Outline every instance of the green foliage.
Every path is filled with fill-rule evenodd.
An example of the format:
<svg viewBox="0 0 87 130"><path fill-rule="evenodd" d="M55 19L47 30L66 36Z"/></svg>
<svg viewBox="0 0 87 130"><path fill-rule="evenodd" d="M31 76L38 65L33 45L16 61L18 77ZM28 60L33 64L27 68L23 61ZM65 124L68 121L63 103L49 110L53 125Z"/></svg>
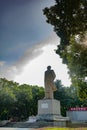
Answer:
<svg viewBox="0 0 87 130"><path fill-rule="evenodd" d="M63 63L67 64L67 65L69 69L69 73L71 77L72 81L72 84L79 87L78 93L79 91L79 97L84 100L87 96L87 90L86 85L85 84L85 89L82 89L82 84L84 87L84 81L87 76L87 66L86 68L87 63L87 42L86 42L87 38L86 39L87 33L87 12L86 14L87 8L87 0L55 0L55 5L49 8L46 7L43 11L47 18L47 22L52 25L54 26L54 30L60 38L60 45L58 45L58 49L56 51L57 54L59 54L63 61ZM84 91L82 94L81 95L80 90ZM79 84L79 80L81 80L81 84ZM84 44L84 40L86 43L86 44L85 46ZM76 38L77 37L79 38ZM83 94L85 95L82 95Z"/></svg>
<svg viewBox="0 0 87 130"><path fill-rule="evenodd" d="M80 96L80 99L83 100L87 100L87 82L81 81L83 80L79 80L78 83L79 88L78 92Z"/></svg>
<svg viewBox="0 0 87 130"><path fill-rule="evenodd" d="M27 118L31 115L36 115L37 113L37 103L38 99L40 99L44 97L44 89L41 87L35 86L25 85L27 84L19 85L18 83L11 81L9 81L5 79L0 79L0 118L1 120L4 119L16 118L20 120L26 119Z"/></svg>
<svg viewBox="0 0 87 130"><path fill-rule="evenodd" d="M72 44L70 45L68 50L67 51L66 58L67 56L68 63L68 67L70 71L70 74L71 78L84 79L87 75L87 48L85 47L81 44L79 44L74 41L75 42L70 43Z"/></svg>
<svg viewBox="0 0 87 130"><path fill-rule="evenodd" d="M44 97L44 91L43 87L33 86L32 87L32 93L33 97L31 110L32 114L30 115L36 115L38 110L38 107L37 109L38 105L38 100L45 98Z"/></svg>
<svg viewBox="0 0 87 130"><path fill-rule="evenodd" d="M87 1L85 0L76 0L78 1L74 0L55 0L56 2L57 3L53 6L49 8L45 8L44 10L44 14L45 14L47 18L47 22L54 26L54 29L57 34L60 38L61 40L61 44L59 46L58 52L60 53L64 50L64 46L69 44L70 40L70 38L72 35L76 35L78 34L82 35L87 29L87 15L86 11L87 7Z"/></svg>
<svg viewBox="0 0 87 130"><path fill-rule="evenodd" d="M87 48L85 47L81 44L79 44L74 41L74 42L72 41L71 45L70 45L66 55L68 63L67 63L69 71L69 72L73 85L78 87L79 88L78 90L79 98L84 100L85 99L87 98L87 83L85 79L87 76Z"/></svg>
<svg viewBox="0 0 87 130"><path fill-rule="evenodd" d="M60 80L57 80L55 84L56 84L58 90L54 93L54 95L55 99L59 100L61 104L61 114L64 116L66 116L66 111L69 110L70 107L74 107L79 106L80 107L83 103L83 102L79 100L77 88L73 86L68 87L64 87L61 82Z"/></svg>
<svg viewBox="0 0 87 130"><path fill-rule="evenodd" d="M2 120L3 118L8 119L10 114L9 111L10 110L12 110L8 107L11 106L11 108L16 99L14 94L13 94L12 90L11 90L7 87L0 90L0 114L1 112L0 117Z"/></svg>
<svg viewBox="0 0 87 130"><path fill-rule="evenodd" d="M9 81L5 79L0 79L0 120L8 119L13 118L15 118L19 120L24 120L28 118L29 116L33 115L37 115L37 111L38 101L39 100L44 98L44 88L42 87L35 86L31 86L26 84L20 85L17 83L12 82L14 81ZM87 106L87 100L81 101L79 100L78 95L78 90L77 88L72 86L70 87L64 87L59 79L55 83L58 90L54 92L54 98L58 100L60 100L61 106L61 112L64 117L66 114L66 110L67 110L71 107L82 106L80 105ZM85 83L84 85L84 90L85 88Z"/></svg>

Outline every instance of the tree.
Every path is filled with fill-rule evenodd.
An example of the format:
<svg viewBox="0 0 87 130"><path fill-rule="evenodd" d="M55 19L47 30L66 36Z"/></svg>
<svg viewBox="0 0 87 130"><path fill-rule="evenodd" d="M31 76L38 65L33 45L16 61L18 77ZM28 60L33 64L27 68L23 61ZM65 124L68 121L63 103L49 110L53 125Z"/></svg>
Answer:
<svg viewBox="0 0 87 130"><path fill-rule="evenodd" d="M68 62L68 69L70 70L69 72L73 85L78 87L78 89L79 87L78 92L80 99L84 99L83 100L87 98L87 83L85 79L87 76L87 48L85 47L83 46L85 45L79 44L74 41L69 47L68 52L66 55Z"/></svg>
<svg viewBox="0 0 87 130"><path fill-rule="evenodd" d="M83 105L83 102L79 100L78 94L77 91L78 89L75 87L74 86L66 87L63 86L60 80L57 80L55 84L56 84L58 90L54 93L54 95L55 99L59 100L61 104L61 114L64 116L66 116L66 111L70 109L68 108L74 107L78 107L76 106L81 107L79 106Z"/></svg>
<svg viewBox="0 0 87 130"><path fill-rule="evenodd" d="M87 15L86 11L87 7L87 1L85 0L76 0L78 1L74 0L55 0L56 2L57 3L53 6L49 8L45 8L44 10L44 14L45 14L47 18L47 22L53 25L54 27L54 29L57 34L60 38L61 39L61 43L58 47L60 48L58 50L59 52L60 55L62 50L63 51L64 50L64 46L69 45L70 43L70 39L73 35L77 35L78 34L83 35L83 34L87 29Z"/></svg>
<svg viewBox="0 0 87 130"><path fill-rule="evenodd" d="M79 76L80 73L80 77L82 80L84 85L84 81L83 78L87 77L87 66L86 68L87 60L87 44L84 45L84 41L86 41L87 29L87 12L86 14L87 6L87 0L55 0L55 5L49 8L46 8L42 11L44 11L44 16L45 14L47 18L47 22L54 26L54 30L60 38L60 45L58 45L58 50L57 48L56 53L60 55L60 56L63 60L63 63L67 64L67 65L69 69L69 73L71 77L72 81L73 84L74 82L78 84ZM87 93L85 93L85 94L87 98ZM77 78L77 80L74 79ZM79 95L80 97L80 92ZM78 50L77 48L78 46ZM80 65L80 69L79 67ZM79 71L80 70L82 71ZM81 97L82 99L82 96Z"/></svg>
<svg viewBox="0 0 87 130"><path fill-rule="evenodd" d="M21 119L25 119L29 117L30 114L31 116L31 102L33 97L32 96L32 90L31 86L24 84L20 85L18 87L14 88L14 92L17 100L16 99L15 105L13 111L13 116L15 117L19 117Z"/></svg>
<svg viewBox="0 0 87 130"><path fill-rule="evenodd" d="M37 111L38 101L39 100L44 98L44 89L43 87L33 86L25 84L19 85L18 83L11 81L9 81L5 79L0 79L0 120L8 119L12 118L16 118L18 122L18 120L26 120L29 116L33 115L37 115ZM61 104L61 109L62 115L66 116L66 110L67 110L71 107L82 106L80 105L87 106L87 100L81 101L79 100L78 95L78 91L77 93L78 88L76 87L70 86L72 87L64 87L59 79L58 81L57 79L56 83L55 83L58 90L54 92L54 95L55 99L60 100ZM84 87L85 89L85 85L84 83ZM81 84L80 82L79 84ZM82 90L81 91L82 93Z"/></svg>
<svg viewBox="0 0 87 130"><path fill-rule="evenodd" d="M9 119L10 118L12 109L10 108L12 108L14 103L16 100L16 98L12 90L6 86L7 87L2 88L0 91L0 119Z"/></svg>
<svg viewBox="0 0 87 130"><path fill-rule="evenodd" d="M18 83L11 81L6 80L5 78L1 78L0 81L0 118L1 120L13 118L16 118L16 120L22 120L26 119L30 116L32 115L36 115L37 113L37 106L38 100L43 98L44 96L44 88L36 86L33 86L25 84L19 85Z"/></svg>
<svg viewBox="0 0 87 130"><path fill-rule="evenodd" d="M43 99L45 94L44 93L44 88L43 87L33 86L32 87L32 93L33 97L31 111L32 111L32 115L37 115L38 107L38 100Z"/></svg>

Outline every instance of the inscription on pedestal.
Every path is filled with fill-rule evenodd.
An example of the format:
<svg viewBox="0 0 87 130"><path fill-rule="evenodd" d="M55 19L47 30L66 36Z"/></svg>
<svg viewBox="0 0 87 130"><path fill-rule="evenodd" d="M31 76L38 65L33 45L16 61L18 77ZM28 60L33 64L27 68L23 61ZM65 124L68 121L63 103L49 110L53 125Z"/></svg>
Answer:
<svg viewBox="0 0 87 130"><path fill-rule="evenodd" d="M47 109L48 108L48 104L46 103L42 103L41 106L42 109Z"/></svg>

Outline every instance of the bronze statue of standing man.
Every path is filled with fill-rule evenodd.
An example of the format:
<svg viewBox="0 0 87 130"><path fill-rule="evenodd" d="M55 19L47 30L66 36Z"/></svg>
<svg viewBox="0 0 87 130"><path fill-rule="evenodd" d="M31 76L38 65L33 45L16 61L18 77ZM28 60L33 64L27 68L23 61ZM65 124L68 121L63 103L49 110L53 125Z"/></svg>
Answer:
<svg viewBox="0 0 87 130"><path fill-rule="evenodd" d="M54 70L51 69L51 66L48 66L46 71L45 72L44 78L45 90L45 99L53 99L53 92L57 90L55 84L54 85L54 80L56 76Z"/></svg>

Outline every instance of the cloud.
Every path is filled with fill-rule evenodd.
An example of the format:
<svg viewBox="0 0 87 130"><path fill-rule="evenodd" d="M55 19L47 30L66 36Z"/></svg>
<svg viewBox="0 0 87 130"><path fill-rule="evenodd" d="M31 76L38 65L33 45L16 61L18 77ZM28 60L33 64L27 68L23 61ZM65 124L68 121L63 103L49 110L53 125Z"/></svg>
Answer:
<svg viewBox="0 0 87 130"><path fill-rule="evenodd" d="M58 45L59 41L59 40L58 36L54 33L52 33L51 36L50 36L46 39L45 40L40 42L41 43L36 43L38 44L34 45L26 50L23 56L17 61L13 64L9 66L6 65L5 61L0 61L0 66L1 70L0 73L0 77L4 77L8 79L9 80L14 80L15 76L16 76L21 73L22 73L24 67L30 62L34 59L41 55L43 52L43 47L47 45L51 45L55 44L53 45Z"/></svg>
<svg viewBox="0 0 87 130"><path fill-rule="evenodd" d="M54 45L52 44L58 45L59 41L59 40L58 36L54 33L52 33L51 36L50 36L46 39L45 40L40 42L41 43L36 43L38 44L34 45L28 49L26 51L23 56L22 56L18 62L16 62L17 69L18 68L20 68L20 66L25 66L23 65L27 64L27 61L29 64L29 60L30 61L37 57L43 53L43 49L42 48L47 45L49 44L50 45Z"/></svg>
<svg viewBox="0 0 87 130"><path fill-rule="evenodd" d="M52 26L50 24L46 23L46 18L44 14L43 16L43 12L42 9L46 7L44 6L48 6L53 5L54 1L53 3L54 0L47 0L49 1L43 0L45 1L37 0L38 1L32 0L33 1L25 0L8 0L10 2L6 2L8 1L6 0L5 0L0 3L1 10L0 17L1 21L0 22L0 35L1 33L0 42L0 59L11 62L13 62L13 57L14 55L14 59L19 58L26 48L39 41L43 39L49 35L53 30ZM20 52L19 50L19 46L21 50Z"/></svg>
<svg viewBox="0 0 87 130"><path fill-rule="evenodd" d="M5 63L5 61L0 61L0 67L2 67Z"/></svg>

